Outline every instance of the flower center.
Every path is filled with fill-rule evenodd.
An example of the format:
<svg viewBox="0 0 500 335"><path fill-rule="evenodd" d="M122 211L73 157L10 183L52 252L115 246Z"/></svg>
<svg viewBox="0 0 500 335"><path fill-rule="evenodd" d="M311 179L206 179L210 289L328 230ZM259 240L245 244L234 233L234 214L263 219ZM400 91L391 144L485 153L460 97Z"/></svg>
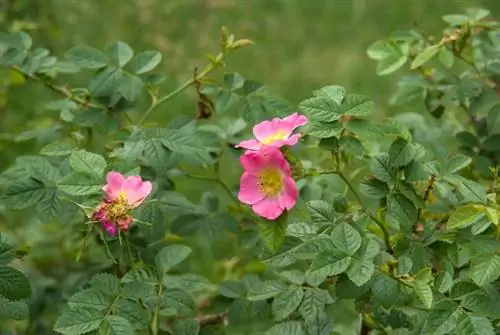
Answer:
<svg viewBox="0 0 500 335"><path fill-rule="evenodd" d="M116 198L113 202L109 204L106 210L107 218L112 221L118 221L126 217L130 209L128 203L124 194L122 194Z"/></svg>
<svg viewBox="0 0 500 335"><path fill-rule="evenodd" d="M259 181L261 192L268 196L274 196L278 195L281 191L283 187L283 182L282 175L279 169L275 168L266 168L260 173L259 177Z"/></svg>
<svg viewBox="0 0 500 335"><path fill-rule="evenodd" d="M265 138L260 142L264 144L269 144L275 141L280 140L284 140L287 136L286 132L282 130L278 130L277 132Z"/></svg>

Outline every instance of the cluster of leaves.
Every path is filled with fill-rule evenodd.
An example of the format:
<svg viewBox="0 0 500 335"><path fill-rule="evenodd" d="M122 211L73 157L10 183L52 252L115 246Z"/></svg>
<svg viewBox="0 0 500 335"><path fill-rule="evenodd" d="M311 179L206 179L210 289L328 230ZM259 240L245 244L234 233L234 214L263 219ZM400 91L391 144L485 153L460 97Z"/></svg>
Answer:
<svg viewBox="0 0 500 335"><path fill-rule="evenodd" d="M377 74L387 75L396 71L407 64L411 73L400 79L397 89L390 102L395 105L402 105L423 100L427 112L438 120L454 118L456 113L466 124L453 131L461 152L473 159L474 171L485 177L491 176L489 167L499 164L498 133L497 119L499 111L498 82L500 59L500 24L490 17L490 12L484 9L468 9L465 14L446 15L442 17L447 26L440 37L432 37L416 28L398 33L372 44L367 51L369 57L377 61Z"/></svg>
<svg viewBox="0 0 500 335"><path fill-rule="evenodd" d="M31 39L25 32L0 35L0 63L65 97L48 105L59 111L57 135L43 144L38 155L21 156L0 175L2 213L24 208L31 225L53 224L60 228L70 226L69 237L80 242L76 257L102 250L91 269L71 274L79 284L62 292L64 306L57 306L58 315L43 331L53 330L63 335L97 334L255 334L278 335L386 334L393 335L430 334L497 334L500 321L498 283L500 272L497 190L498 174L494 157L489 155L487 169L494 178L479 178L476 172L478 157L498 131L496 124L498 108L489 109L484 121L488 136L476 148L428 149L395 117L378 124L370 121L376 105L366 96L347 93L342 86L331 85L320 88L296 107L261 84L235 73L225 75L221 84L206 81L207 74L223 64L227 54L251 41L237 40L223 29L219 55L209 57L209 65L174 92L160 95L159 76L147 74L162 60L157 52L149 51L136 54L123 42L112 43L103 52L85 45L68 50L65 62L37 49L31 51ZM255 122L292 113L298 108L309 119L301 143L286 152L301 194L294 208L273 222L260 219L238 202L233 185L227 182L230 166L237 164L234 146ZM106 172L113 170L152 181L153 191L145 203L134 211L132 229L114 238L104 235L98 223L88 222L89 214L102 198L101 190ZM373 45L368 54L380 61L381 74L388 73L408 62L425 77L429 38L414 33ZM0 298L5 300L6 311L0 307L0 318L26 318L30 286L23 274L7 264L14 258L13 250L2 241L0 245L0 267L5 269L4 279L0 270ZM447 17L457 38L438 42L440 59L465 58L462 50L480 45L475 39L478 26L487 31L496 28L495 23L484 23L485 12L476 10L465 16ZM195 86L200 115L180 117L161 127L143 127L144 121L152 111L189 86ZM455 77L456 85L436 83L433 73L423 90L427 98L441 88L452 95L472 83L481 83L480 95L460 94L459 105L469 110L491 82L479 65L475 71ZM59 72L76 73L82 68L96 70L85 89L73 89L55 84ZM182 192L182 181L194 181L218 186L193 200ZM148 91L151 97L150 106L135 122L139 96ZM399 93L400 97L409 98L412 92ZM475 117L470 125L473 131L478 124ZM191 174L195 169L207 172L201 175Z"/></svg>

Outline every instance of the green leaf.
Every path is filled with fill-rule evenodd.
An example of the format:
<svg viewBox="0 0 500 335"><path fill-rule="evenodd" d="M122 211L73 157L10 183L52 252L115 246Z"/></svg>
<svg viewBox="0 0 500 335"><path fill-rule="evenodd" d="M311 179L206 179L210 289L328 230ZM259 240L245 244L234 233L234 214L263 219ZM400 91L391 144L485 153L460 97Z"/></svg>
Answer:
<svg viewBox="0 0 500 335"><path fill-rule="evenodd" d="M110 59L113 64L120 68L126 65L133 57L134 53L131 47L127 44L121 41L117 41L111 43L106 46L105 51L107 55Z"/></svg>
<svg viewBox="0 0 500 335"><path fill-rule="evenodd" d="M125 318L129 321L132 326L133 330L145 329L148 325L148 317L147 313L143 308L138 301L131 301L129 300L121 299L115 304L116 310L116 314L121 316ZM139 295L140 299L148 296L146 295Z"/></svg>
<svg viewBox="0 0 500 335"><path fill-rule="evenodd" d="M371 179L365 179L360 185L360 190L361 192L369 197L380 199L386 197L389 193L389 186L385 183L378 179L374 178L369 178Z"/></svg>
<svg viewBox="0 0 500 335"><path fill-rule="evenodd" d="M274 297L272 305L272 310L275 320L279 321L285 319L292 313L297 309L301 302L303 297L303 291L301 287L291 286L281 291L278 295Z"/></svg>
<svg viewBox="0 0 500 335"><path fill-rule="evenodd" d="M384 182L388 183L393 182L395 178L395 174L393 170L389 164L389 157L386 153L382 153L372 157L369 162L369 168L376 178Z"/></svg>
<svg viewBox="0 0 500 335"><path fill-rule="evenodd" d="M342 114L340 111L341 107L340 106L345 94L345 89L339 86L331 85L332 86L327 86L313 92L313 98L302 101L299 105L299 109L305 114L315 121L330 122L338 120Z"/></svg>
<svg viewBox="0 0 500 335"><path fill-rule="evenodd" d="M356 94L348 94L344 99L341 104L340 113L344 115L348 115L358 117L366 117L371 115L373 111L374 107L374 102L367 97L362 95Z"/></svg>
<svg viewBox="0 0 500 335"><path fill-rule="evenodd" d="M473 224L477 221L481 219L485 214L485 206L469 204L464 206L459 207L453 211L446 225L447 229L462 229L467 227Z"/></svg>
<svg viewBox="0 0 500 335"><path fill-rule="evenodd" d="M352 227L349 224L342 222L334 228L331 234L332 241L336 248L342 252L348 255L353 255L361 246L362 239L360 234Z"/></svg>
<svg viewBox="0 0 500 335"><path fill-rule="evenodd" d="M134 335L134 331L129 321L123 317L118 315L107 315L103 320L99 328L99 334L106 335Z"/></svg>
<svg viewBox="0 0 500 335"><path fill-rule="evenodd" d="M96 310L86 309L80 309L76 310L67 310L62 313L57 320L54 327L54 331L66 335L80 335L96 330L99 326L103 318L100 311Z"/></svg>
<svg viewBox="0 0 500 335"><path fill-rule="evenodd" d="M342 136L340 139L340 149L347 154L354 157L358 157L362 156L364 152L364 148L362 144L356 137L352 136Z"/></svg>
<svg viewBox="0 0 500 335"><path fill-rule="evenodd" d="M453 66L455 58L454 54L445 46L442 46L440 49L438 56L438 58L441 64L447 68L451 68Z"/></svg>
<svg viewBox="0 0 500 335"><path fill-rule="evenodd" d="M399 53L394 53L379 61L377 65L376 72L378 76L384 76L393 73L399 69L407 62L408 58L406 55Z"/></svg>
<svg viewBox="0 0 500 335"><path fill-rule="evenodd" d="M180 263L187 258L192 251L190 247L183 245L177 244L173 244L175 245L170 245L165 247L156 255L155 259L155 263L158 268L161 274L165 274L174 267Z"/></svg>
<svg viewBox="0 0 500 335"><path fill-rule="evenodd" d="M472 163L472 159L469 157L462 155L457 155L453 157L448 161L447 161L444 169L446 174L453 174L463 169L468 166Z"/></svg>
<svg viewBox="0 0 500 335"><path fill-rule="evenodd" d="M377 139L385 134L384 133L383 129L379 126L370 121L359 119L351 120L344 125L344 128L348 131L353 133L362 139L369 140Z"/></svg>
<svg viewBox="0 0 500 335"><path fill-rule="evenodd" d="M332 320L333 318L328 314L324 311L321 311L316 314L312 315L305 319L305 325L308 334L313 335L331 335L334 325Z"/></svg>
<svg viewBox="0 0 500 335"><path fill-rule="evenodd" d="M132 103L136 102L139 100L145 86L143 80L139 77L134 75L128 74L124 74L120 85L117 89L117 93L118 93L128 101Z"/></svg>
<svg viewBox="0 0 500 335"><path fill-rule="evenodd" d="M500 134L500 104L497 104L491 108L488 113L486 120L488 132L490 135L495 134Z"/></svg>
<svg viewBox="0 0 500 335"><path fill-rule="evenodd" d="M320 138L330 138L335 136L339 136L343 128L341 123L336 121L335 122L327 123L312 120L309 126L308 135Z"/></svg>
<svg viewBox="0 0 500 335"><path fill-rule="evenodd" d="M29 318L29 309L26 301L21 300L13 301L9 300L4 297L0 296L0 320L8 319L15 320L24 320Z"/></svg>
<svg viewBox="0 0 500 335"><path fill-rule="evenodd" d="M432 309L425 321L422 331L423 334L444 335L452 333L456 328L458 319L460 315L460 312L457 307L455 303L451 303L444 306L442 306L447 308Z"/></svg>
<svg viewBox="0 0 500 335"><path fill-rule="evenodd" d="M479 256L472 259L469 271L471 278L477 285L482 286L496 280L500 275L500 255L486 255L482 256Z"/></svg>
<svg viewBox="0 0 500 335"><path fill-rule="evenodd" d="M399 283L395 280L385 275L376 275L373 281L372 289L374 300L381 304L385 307L390 307L396 305L403 297L401 288Z"/></svg>
<svg viewBox="0 0 500 335"><path fill-rule="evenodd" d="M10 263L11 261L15 259L16 255L14 248L5 240L1 234L0 235L0 265L6 265Z"/></svg>
<svg viewBox="0 0 500 335"><path fill-rule="evenodd" d="M70 309L74 309L76 310L82 308L101 310L105 310L109 308L112 302L111 298L102 292L98 291L94 289L87 289L74 294L68 301L68 305Z"/></svg>
<svg viewBox="0 0 500 335"><path fill-rule="evenodd" d="M69 155L73 152L74 148L71 146L67 144L60 142L52 142L54 143L50 143L41 149L40 154L47 156L64 156Z"/></svg>
<svg viewBox="0 0 500 335"><path fill-rule="evenodd" d="M253 288L249 293L248 291L247 300L253 301L266 300L275 296L284 290L286 286L282 282L278 281L266 281L258 286Z"/></svg>
<svg viewBox="0 0 500 335"><path fill-rule="evenodd" d="M241 298L245 296L246 296L246 289L244 285L240 282L236 281L226 280L221 283L219 288L219 292L222 296L233 299Z"/></svg>
<svg viewBox="0 0 500 335"><path fill-rule="evenodd" d="M470 180L465 180L457 186L460 192L464 198L464 201L469 202L482 203L486 203L487 198L486 196L486 192L483 186L477 182Z"/></svg>
<svg viewBox="0 0 500 335"><path fill-rule="evenodd" d="M492 324L486 317L465 313L463 313L459 319L456 327L457 335L494 335L496 334Z"/></svg>
<svg viewBox="0 0 500 335"><path fill-rule="evenodd" d="M71 173L58 182L58 188L62 191L68 194L76 196L81 196L90 195L102 192L102 182L99 181L92 178L86 174L80 173Z"/></svg>
<svg viewBox="0 0 500 335"><path fill-rule="evenodd" d="M109 295L115 295L119 294L120 290L120 283L119 279L115 276L107 273L101 273L103 274L98 274L93 277L90 282L91 287L94 289Z"/></svg>
<svg viewBox="0 0 500 335"><path fill-rule="evenodd" d="M29 207L34 205L40 202L46 197L51 195L51 188L47 188L43 183L37 180L30 178L21 178L23 179L18 179L13 182L8 184L5 189L4 193L6 202L11 208L16 209L21 209Z"/></svg>
<svg viewBox="0 0 500 335"><path fill-rule="evenodd" d="M411 284L418 296L426 308L429 309L432 307L433 298L432 289L430 285L423 281L419 280L415 280L411 282Z"/></svg>
<svg viewBox="0 0 500 335"><path fill-rule="evenodd" d="M32 293L31 286L25 274L18 270L14 268L6 266L0 266L0 295L10 300L17 300L26 299L30 298Z"/></svg>
<svg viewBox="0 0 500 335"><path fill-rule="evenodd" d="M182 290L176 289L171 289L167 288L162 297L163 302L163 306L160 313L165 316L190 317L195 316L195 304L193 300L188 293Z"/></svg>
<svg viewBox="0 0 500 335"><path fill-rule="evenodd" d="M197 319L191 318L188 319L176 320L172 323L171 327L172 327L173 334L178 335L195 335L199 334L200 329L200 325Z"/></svg>
<svg viewBox="0 0 500 335"><path fill-rule="evenodd" d="M396 168L404 166L410 163L415 157L415 151L411 143L402 138L397 138L392 144L389 150L389 158L388 162L391 166Z"/></svg>
<svg viewBox="0 0 500 335"><path fill-rule="evenodd" d="M410 66L411 69L413 70L421 66L435 57L440 50L440 49L439 45L430 45L432 46L427 46L424 50L419 53L412 62Z"/></svg>
<svg viewBox="0 0 500 335"><path fill-rule="evenodd" d="M446 15L441 18L446 22L456 26L460 26L467 23L469 20L469 18L465 15L459 15L454 14L450 15Z"/></svg>
<svg viewBox="0 0 500 335"><path fill-rule="evenodd" d="M412 227L416 220L418 211L413 202L406 197L400 193L396 193L388 197L387 204L387 213L391 218L397 222L399 226L403 227L408 228Z"/></svg>
<svg viewBox="0 0 500 335"><path fill-rule="evenodd" d="M347 275L352 282L358 286L361 286L370 280L374 272L375 268L373 260L369 259L353 259L347 271Z"/></svg>
<svg viewBox="0 0 500 335"><path fill-rule="evenodd" d="M298 321L289 321L287 322L279 323L273 326L269 329L266 331L264 335L285 335L283 334L290 335L306 335L303 328L302 323Z"/></svg>
<svg viewBox="0 0 500 335"><path fill-rule="evenodd" d="M212 162L209 150L207 150L207 145L201 140L196 131L185 128L187 129L169 130L163 133L162 142L169 150L184 157L206 165Z"/></svg>
<svg viewBox="0 0 500 335"><path fill-rule="evenodd" d="M82 150L78 150L73 152L70 156L69 161L70 165L74 171L79 172L86 173L90 175L102 176L107 166L106 160L100 155Z"/></svg>
<svg viewBox="0 0 500 335"><path fill-rule="evenodd" d="M65 56L68 60L82 68L91 69L98 69L104 67L108 64L109 60L105 54L99 50L88 46L83 45L81 46L77 46L72 48L65 53Z"/></svg>
<svg viewBox="0 0 500 335"><path fill-rule="evenodd" d="M351 261L351 257L347 256L341 252L335 249L331 249L323 252L318 255L314 260L311 265L308 271L310 273L321 273L325 277L339 274L345 271L348 267Z"/></svg>
<svg viewBox="0 0 500 335"><path fill-rule="evenodd" d="M332 299L326 291L317 288L313 288L305 291L303 297L301 305L299 307L299 312L305 320L316 317L315 316L319 313L324 310L324 306L328 303L332 303Z"/></svg>
<svg viewBox="0 0 500 335"><path fill-rule="evenodd" d="M285 213L274 221L259 222L258 226L259 228L260 236L268 248L273 252L277 252L282 244L284 240L285 235L288 224L287 218L287 214Z"/></svg>
<svg viewBox="0 0 500 335"><path fill-rule="evenodd" d="M312 221L316 224L324 225L325 224L331 224L335 222L335 211L333 207L323 200L312 200L307 203L311 217Z"/></svg>
<svg viewBox="0 0 500 335"><path fill-rule="evenodd" d="M145 51L140 53L134 57L130 64L129 63L131 71L138 75L146 73L152 70L159 65L162 60L162 56L160 52L152 50L148 50L150 51Z"/></svg>
<svg viewBox="0 0 500 335"><path fill-rule="evenodd" d="M103 97L109 97L121 86L124 75L123 70L111 67L107 67L104 71L100 72L97 76L93 77L89 83L88 88L91 95L98 98Z"/></svg>

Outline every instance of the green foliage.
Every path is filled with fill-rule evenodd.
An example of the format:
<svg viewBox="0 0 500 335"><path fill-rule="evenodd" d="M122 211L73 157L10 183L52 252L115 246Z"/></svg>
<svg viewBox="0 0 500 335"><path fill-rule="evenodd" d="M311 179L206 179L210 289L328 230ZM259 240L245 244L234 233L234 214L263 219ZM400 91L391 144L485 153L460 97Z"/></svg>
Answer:
<svg viewBox="0 0 500 335"><path fill-rule="evenodd" d="M44 49L34 47L31 36L24 32L0 33L0 67L59 93L59 99L42 104L57 120L49 135L28 130L16 139L38 139L39 153L21 154L0 175L0 213L9 221L22 222L40 237L10 235L20 244L17 249L0 239L0 319L23 320L26 334L55 332L66 335L101 334L365 334L494 334L500 320L498 282L500 277L498 183L499 102L496 87L499 58L498 23L487 19L489 12L478 9L443 17L447 28L437 40L416 29L374 42L366 52L377 64L377 74L388 75L407 65L410 74L400 81L392 102L401 105L420 98L431 117L406 113L374 123L375 103L369 98L334 84L321 87L295 106L264 85L235 72L223 75L221 83L209 77L234 51L254 42L246 39L238 40L223 27L217 55L208 55L208 64L180 87L167 94L159 84L164 76L154 71L164 58L158 50L137 50L123 41L110 42L102 50L89 46L76 46L65 52L63 62ZM281 147L300 195L292 207L274 220L263 220L252 207L241 203L233 168L244 151L234 146L249 137L254 124L298 112L308 117L308 124L293 131L301 136L297 145ZM149 124L150 115L185 89L193 89L198 110L196 117L175 115L165 124ZM115 194L103 194L110 170L122 173L131 184L140 178L151 182L151 191L145 199L118 184ZM57 243L63 257L75 258L70 265L54 261L49 272L29 271L30 284L21 262L38 265L54 260L43 252L44 243ZM81 87L59 86L60 74L80 74L88 81ZM103 229L115 223L119 223L116 236ZM58 292L47 306L48 296ZM282 207L283 197L275 201Z"/></svg>

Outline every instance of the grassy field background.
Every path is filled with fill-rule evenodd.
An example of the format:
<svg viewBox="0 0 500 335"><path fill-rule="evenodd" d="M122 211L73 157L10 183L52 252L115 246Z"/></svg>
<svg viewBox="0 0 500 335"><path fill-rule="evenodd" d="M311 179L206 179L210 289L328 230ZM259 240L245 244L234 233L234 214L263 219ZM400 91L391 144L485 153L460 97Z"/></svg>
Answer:
<svg viewBox="0 0 500 335"><path fill-rule="evenodd" d="M431 33L439 33L445 24L439 18L445 14L460 12L469 7L483 7L489 9L495 17L500 11L500 2L495 0L239 0L46 0L33 2L35 6L30 6L28 16L39 22L41 29L36 33L40 45L48 45L56 54L61 55L73 45L83 43L102 48L107 42L119 39L128 43L138 50L156 48L165 55L161 70L169 76L164 90L173 89L191 76L194 66L202 66L206 52L216 52L220 26L225 25L239 37L246 37L255 41L256 45L240 51L229 59L228 66L224 71L236 71L248 78L268 84L290 101L297 102L309 95L313 89L329 84L344 85L349 91L370 95L378 104L378 118L398 111L387 109L386 102L398 76L377 77L375 73L375 63L366 56L365 50L372 42L385 36L397 29L409 28L414 24ZM187 92L155 114L155 119L161 122L166 115L195 113L191 93ZM43 89L32 94L47 94Z"/></svg>

